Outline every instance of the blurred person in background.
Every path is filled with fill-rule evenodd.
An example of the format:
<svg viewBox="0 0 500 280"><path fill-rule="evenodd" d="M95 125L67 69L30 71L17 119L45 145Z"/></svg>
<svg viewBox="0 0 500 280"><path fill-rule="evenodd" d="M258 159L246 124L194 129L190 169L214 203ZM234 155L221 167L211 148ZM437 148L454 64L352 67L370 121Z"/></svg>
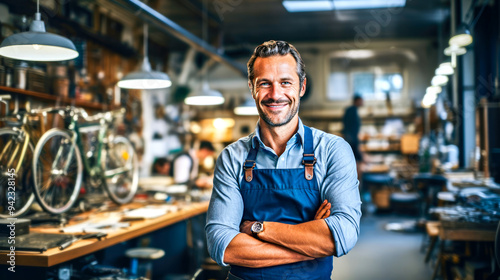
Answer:
<svg viewBox="0 0 500 280"><path fill-rule="evenodd" d="M172 176L175 184L184 184L193 185L200 188L207 188L212 186L212 176L203 176L199 178L199 165L203 163L206 158L214 156L215 152L215 149L211 142L205 141L201 141L197 149L193 148L186 151L182 151L176 154L175 155L172 160L172 167L170 171L170 176Z"/></svg>
<svg viewBox="0 0 500 280"><path fill-rule="evenodd" d="M218 157L214 174L214 185L207 217L206 231L210 255L219 265L232 265L227 279L330 279L333 267L333 256L341 257L353 248L359 235L360 205L355 159L348 144L341 138L304 125L298 116L300 98L305 94L306 84L304 64L297 50L289 43L282 41L268 41L257 47L248 63L248 84L260 115L255 132L226 147Z"/></svg>
<svg viewBox="0 0 500 280"><path fill-rule="evenodd" d="M171 165L167 158L163 157L159 158L156 158L153 163L151 175L154 176L160 176L164 175L165 176L169 176L170 174Z"/></svg>
<svg viewBox="0 0 500 280"><path fill-rule="evenodd" d="M362 107L364 102L362 96L355 94L353 98L353 104L346 109L343 116L343 137L351 147L357 164L358 179L360 179L362 167L361 165L363 161L363 156L360 150L359 132L362 124L361 119L359 115L358 108Z"/></svg>

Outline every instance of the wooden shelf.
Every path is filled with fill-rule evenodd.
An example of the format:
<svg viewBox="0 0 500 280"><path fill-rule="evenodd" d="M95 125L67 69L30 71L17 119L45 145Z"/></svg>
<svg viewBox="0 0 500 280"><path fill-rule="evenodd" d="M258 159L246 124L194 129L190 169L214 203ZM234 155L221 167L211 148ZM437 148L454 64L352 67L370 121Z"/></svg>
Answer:
<svg viewBox="0 0 500 280"><path fill-rule="evenodd" d="M50 101L59 102L64 104L76 106L85 108L90 109L101 110L105 110L109 108L109 105L100 103L92 102L77 100L73 98L62 97L49 94L20 89L2 86L0 86L0 92L14 94L21 96L33 97L39 100L46 101Z"/></svg>

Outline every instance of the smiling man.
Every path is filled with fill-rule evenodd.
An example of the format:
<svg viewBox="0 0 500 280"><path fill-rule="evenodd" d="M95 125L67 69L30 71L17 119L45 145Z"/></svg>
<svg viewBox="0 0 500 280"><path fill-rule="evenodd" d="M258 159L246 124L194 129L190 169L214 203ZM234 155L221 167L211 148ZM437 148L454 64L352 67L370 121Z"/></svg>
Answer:
<svg viewBox="0 0 500 280"><path fill-rule="evenodd" d="M214 187L208 213L206 229L210 255L221 265L232 265L227 279L330 279L333 267L332 256L340 257L353 248L359 235L360 205L356 167L356 163L350 146L341 138L304 125L298 115L300 99L304 94L306 86L305 67L299 53L292 45L282 41L268 41L257 47L248 63L248 83L259 112L260 118L254 132L227 147L218 158L214 175Z"/></svg>

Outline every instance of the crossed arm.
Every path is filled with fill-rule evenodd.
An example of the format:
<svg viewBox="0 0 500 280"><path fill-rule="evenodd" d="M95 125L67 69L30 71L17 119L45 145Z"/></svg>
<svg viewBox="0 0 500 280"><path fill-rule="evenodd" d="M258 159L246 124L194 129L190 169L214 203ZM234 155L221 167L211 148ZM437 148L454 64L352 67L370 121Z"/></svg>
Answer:
<svg viewBox="0 0 500 280"><path fill-rule="evenodd" d="M292 263L327 256L333 255L335 251L334 241L330 231L326 223L323 219L330 216L330 212L331 204L325 200L321 205L317 211L314 220L296 225L292 225L275 222L264 222L264 232L259 233L258 238L253 237L250 229L254 221L244 221L240 227L240 233L229 243L224 256L224 262L231 264L248 267L264 267Z"/></svg>

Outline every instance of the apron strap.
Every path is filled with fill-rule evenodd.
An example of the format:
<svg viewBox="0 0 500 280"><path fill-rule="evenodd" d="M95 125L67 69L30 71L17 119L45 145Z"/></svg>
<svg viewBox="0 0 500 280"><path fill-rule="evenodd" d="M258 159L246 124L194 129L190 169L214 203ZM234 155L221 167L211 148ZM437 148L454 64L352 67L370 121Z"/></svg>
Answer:
<svg viewBox="0 0 500 280"><path fill-rule="evenodd" d="M316 163L316 159L314 155L313 143L312 130L308 127L304 125L304 133L305 131L304 140L304 151L302 164L305 166L305 179L308 180L312 180L314 176L314 164Z"/></svg>
<svg viewBox="0 0 500 280"><path fill-rule="evenodd" d="M313 143L312 130L308 127L304 125L305 135L304 143L304 151L302 164L305 166L305 180L312 180L314 176L314 164L316 163L316 159L314 155ZM245 173L244 177L247 182L251 182L253 178L253 169L256 165L255 161L259 149L259 145L257 142L254 147L251 148L243 165Z"/></svg>
<svg viewBox="0 0 500 280"><path fill-rule="evenodd" d="M253 178L253 172L252 174L253 169L256 165L255 161L259 149L259 145L260 144L256 143L255 148L252 146L243 165L243 169L245 170L245 179L247 182L251 182Z"/></svg>

